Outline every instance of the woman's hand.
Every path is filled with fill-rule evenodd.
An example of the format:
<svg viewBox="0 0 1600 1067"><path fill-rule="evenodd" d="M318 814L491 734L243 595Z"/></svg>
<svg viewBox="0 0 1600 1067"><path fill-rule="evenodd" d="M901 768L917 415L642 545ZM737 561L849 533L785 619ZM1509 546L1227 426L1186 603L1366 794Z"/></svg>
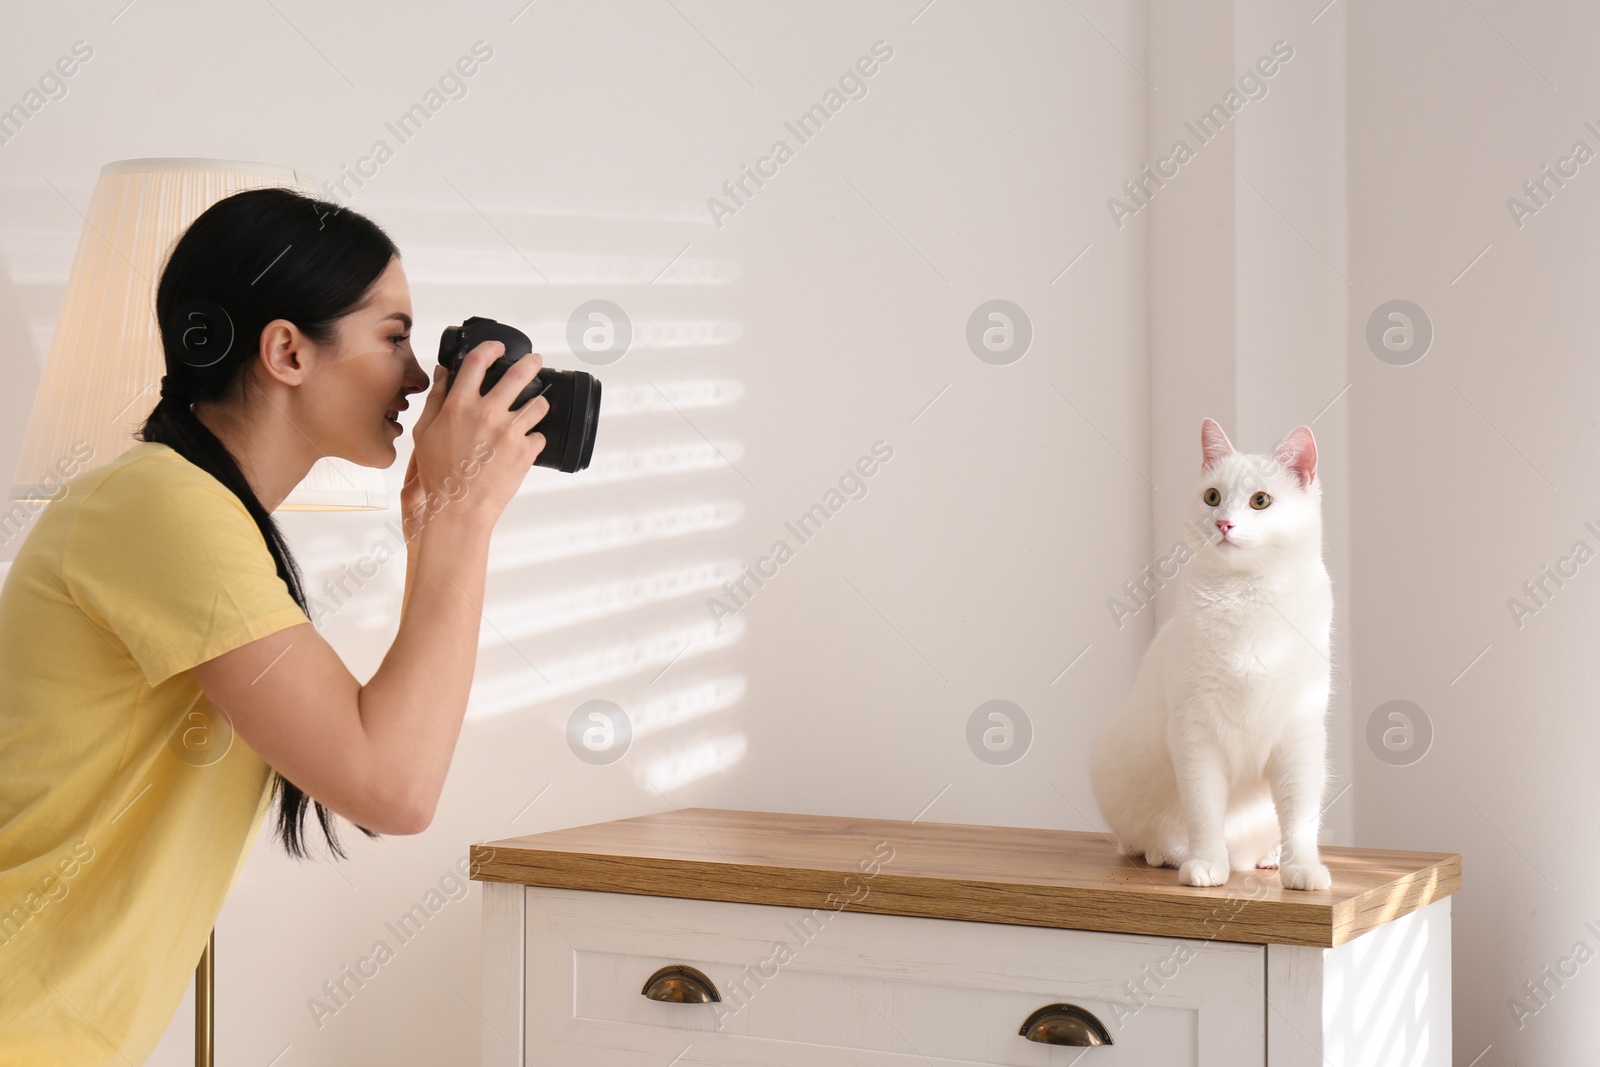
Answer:
<svg viewBox="0 0 1600 1067"><path fill-rule="evenodd" d="M420 514L426 501L425 493L417 472L417 448L413 445L401 491L401 504L407 541L414 535L413 522ZM436 416L439 402L443 398L447 369L441 365L434 370L433 383L413 432L413 441L417 440L416 432Z"/></svg>
<svg viewBox="0 0 1600 1067"><path fill-rule="evenodd" d="M424 512L426 496L417 472L417 448L413 445L401 491L401 504L406 539L410 542L417 530L418 521ZM441 365L435 368L432 386L413 432L413 441L417 440L417 431L436 417L439 403L443 398L448 370Z"/></svg>
<svg viewBox="0 0 1600 1067"><path fill-rule="evenodd" d="M539 353L529 353L507 370L487 395L479 395L486 368L505 352L502 343L488 340L465 355L452 388L446 393L447 369L436 367L433 384L413 433L414 444L401 493L407 540L443 507L464 506L486 509L497 518L546 444L543 433L528 433L549 411L549 401L541 395L513 412L509 406L543 366Z"/></svg>

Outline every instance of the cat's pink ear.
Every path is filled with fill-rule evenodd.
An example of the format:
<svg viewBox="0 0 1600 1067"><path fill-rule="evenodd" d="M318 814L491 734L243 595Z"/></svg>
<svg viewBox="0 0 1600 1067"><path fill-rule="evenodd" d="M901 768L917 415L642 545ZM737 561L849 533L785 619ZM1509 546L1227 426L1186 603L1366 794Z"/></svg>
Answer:
<svg viewBox="0 0 1600 1067"><path fill-rule="evenodd" d="M1207 417L1203 422L1201 436L1203 452L1202 472L1208 469L1220 459L1233 453L1234 449L1219 424Z"/></svg>
<svg viewBox="0 0 1600 1067"><path fill-rule="evenodd" d="M1316 444L1309 427L1302 425L1293 430L1275 452L1275 458L1284 467L1294 472L1302 489L1309 487L1316 476L1317 456Z"/></svg>

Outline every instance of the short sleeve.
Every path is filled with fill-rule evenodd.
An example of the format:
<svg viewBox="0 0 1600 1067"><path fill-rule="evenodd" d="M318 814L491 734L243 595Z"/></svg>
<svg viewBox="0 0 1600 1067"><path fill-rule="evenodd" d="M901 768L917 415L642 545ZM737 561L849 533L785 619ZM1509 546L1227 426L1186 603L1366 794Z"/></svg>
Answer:
<svg viewBox="0 0 1600 1067"><path fill-rule="evenodd" d="M310 621L280 577L263 536L241 501L210 475L179 460L152 459L137 461L107 478L82 503L64 547L62 569L69 593L91 620L124 648L151 687L214 657L285 628Z"/></svg>

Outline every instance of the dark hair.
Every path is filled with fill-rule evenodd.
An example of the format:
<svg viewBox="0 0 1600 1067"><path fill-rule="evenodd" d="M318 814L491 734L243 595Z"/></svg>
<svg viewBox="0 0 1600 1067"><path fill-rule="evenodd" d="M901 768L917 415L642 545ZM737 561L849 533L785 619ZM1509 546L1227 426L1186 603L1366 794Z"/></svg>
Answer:
<svg viewBox="0 0 1600 1067"><path fill-rule="evenodd" d="M234 456L192 410L192 402L222 400L231 393L243 400L249 388L248 368L257 361L262 330L272 319L287 319L318 344L334 343L339 319L361 304L377 278L400 252L382 228L357 212L280 187L248 189L217 201L195 219L172 247L155 292L155 313L163 341L167 388L135 439L166 444L234 492L257 524L291 595L310 618L299 569L278 526L259 501ZM303 859L309 855L303 840L308 795L273 770L277 833L290 856ZM318 818L332 853L344 859L327 807L315 801ZM380 835L358 826L371 839Z"/></svg>

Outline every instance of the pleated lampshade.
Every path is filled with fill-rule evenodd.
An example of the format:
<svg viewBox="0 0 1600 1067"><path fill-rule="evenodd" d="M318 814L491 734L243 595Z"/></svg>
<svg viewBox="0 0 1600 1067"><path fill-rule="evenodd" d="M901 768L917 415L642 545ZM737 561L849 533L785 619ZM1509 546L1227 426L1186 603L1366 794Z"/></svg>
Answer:
<svg viewBox="0 0 1600 1067"><path fill-rule="evenodd" d="M154 311L155 287L167 253L187 226L211 204L243 189L283 185L309 195L317 195L309 179L289 168L251 162L184 158L146 158L116 161L102 167L76 253L11 490L12 501L46 501L58 494L63 471L101 466L138 442L132 436L157 402L165 363ZM278 510L376 510L388 506L382 472L332 456L319 459Z"/></svg>

